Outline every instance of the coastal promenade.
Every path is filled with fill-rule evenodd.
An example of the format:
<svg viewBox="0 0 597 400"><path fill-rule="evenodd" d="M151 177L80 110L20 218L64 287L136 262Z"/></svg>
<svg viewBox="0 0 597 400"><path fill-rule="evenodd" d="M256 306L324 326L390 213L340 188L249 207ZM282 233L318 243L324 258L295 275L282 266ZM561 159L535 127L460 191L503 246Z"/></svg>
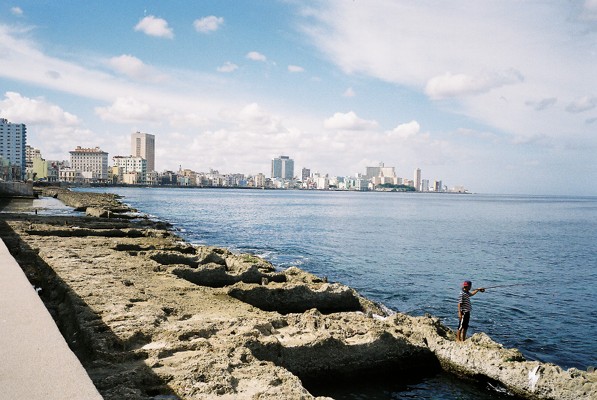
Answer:
<svg viewBox="0 0 597 400"><path fill-rule="evenodd" d="M7 248L4 242L0 240L0 337L2 341L0 348L0 398L7 399L47 400L60 399L102 399L85 370L68 346L42 301Z"/></svg>

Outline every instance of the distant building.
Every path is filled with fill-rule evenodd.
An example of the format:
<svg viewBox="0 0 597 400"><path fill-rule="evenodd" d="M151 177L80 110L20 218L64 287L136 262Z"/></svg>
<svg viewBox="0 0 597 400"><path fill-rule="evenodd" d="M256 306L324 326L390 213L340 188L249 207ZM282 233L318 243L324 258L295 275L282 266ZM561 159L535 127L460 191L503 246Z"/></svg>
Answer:
<svg viewBox="0 0 597 400"><path fill-rule="evenodd" d="M197 173L194 171L190 169L185 169L183 170L179 170L178 172L180 179L179 178L179 183L183 186L197 186Z"/></svg>
<svg viewBox="0 0 597 400"><path fill-rule="evenodd" d="M369 189L369 180L364 177L357 177L356 179L355 177L353 189L357 191L368 191Z"/></svg>
<svg viewBox="0 0 597 400"><path fill-rule="evenodd" d="M26 134L27 130L25 124L10 123L7 119L0 118L0 157L1 161L0 176L3 180L24 180L26 172Z"/></svg>
<svg viewBox="0 0 597 400"><path fill-rule="evenodd" d="M317 189L322 190L329 190L329 180L327 176L323 176L322 178L321 176L317 178L316 183Z"/></svg>
<svg viewBox="0 0 597 400"><path fill-rule="evenodd" d="M272 179L276 179L291 180L294 178L294 160L289 158L288 156L281 156L272 160L271 169L271 175Z"/></svg>
<svg viewBox="0 0 597 400"><path fill-rule="evenodd" d="M147 160L139 156L113 156L113 166L119 168L118 172L118 176L122 176L122 177L120 182L128 184L145 184L147 175Z"/></svg>
<svg viewBox="0 0 597 400"><path fill-rule="evenodd" d="M155 136L151 134L136 132L131 135L131 156L141 157L147 160L147 172L155 171Z"/></svg>
<svg viewBox="0 0 597 400"><path fill-rule="evenodd" d="M33 158L33 164L31 170L32 180L40 181L55 182L59 181L59 170L64 164L58 161L52 161L46 160L42 158Z"/></svg>
<svg viewBox="0 0 597 400"><path fill-rule="evenodd" d="M103 151L99 147L91 148L82 148L79 145L75 150L70 152L71 162L70 160L71 168L80 172L86 182L105 182L108 178L108 153Z"/></svg>
<svg viewBox="0 0 597 400"><path fill-rule="evenodd" d="M26 180L35 180L37 176L36 175L33 170L33 164L35 159L42 159L41 153L39 149L34 148L31 146L27 145L25 146L26 162Z"/></svg>
<svg viewBox="0 0 597 400"><path fill-rule="evenodd" d="M161 185L177 185L178 180L178 176L176 172L172 171L165 171L161 173L159 177L159 181Z"/></svg>
<svg viewBox="0 0 597 400"><path fill-rule="evenodd" d="M38 149L32 147L32 146L27 145L25 146L26 160L26 167L29 168L33 166L33 160L37 158L42 158L41 151Z"/></svg>
<svg viewBox="0 0 597 400"><path fill-rule="evenodd" d="M258 173L254 178L254 182L255 187L264 188L266 185L266 178L264 174L262 173Z"/></svg>
<svg viewBox="0 0 597 400"><path fill-rule="evenodd" d="M303 182L309 179L311 175L311 170L307 168L303 168L301 172L301 179Z"/></svg>
<svg viewBox="0 0 597 400"><path fill-rule="evenodd" d="M386 167L382 161L377 167L366 167L366 171L365 178L369 179L377 177L394 178L396 177L395 168L393 167Z"/></svg>
<svg viewBox="0 0 597 400"><path fill-rule="evenodd" d="M417 168L414 172L414 174L413 185L416 191L422 191L422 188L421 183L422 185L421 178L421 169Z"/></svg>
<svg viewBox="0 0 597 400"><path fill-rule="evenodd" d="M74 183L82 183L83 181L83 177L80 171L76 169L72 168L61 168L59 171L59 181L63 182Z"/></svg>

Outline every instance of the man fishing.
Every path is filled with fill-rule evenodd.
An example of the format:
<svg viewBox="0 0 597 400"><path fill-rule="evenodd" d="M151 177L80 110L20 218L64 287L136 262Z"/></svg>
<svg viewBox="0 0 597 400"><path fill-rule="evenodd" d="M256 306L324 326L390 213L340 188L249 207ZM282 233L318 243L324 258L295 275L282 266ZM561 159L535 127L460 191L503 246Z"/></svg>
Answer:
<svg viewBox="0 0 597 400"><path fill-rule="evenodd" d="M480 288L470 291L472 286L472 282L467 280L462 283L462 289L459 295L458 300L458 310L459 322L456 340L458 342L463 342L466 338L466 333L469 325L470 315L472 308L470 300L470 297L473 296L479 292L484 292L486 288Z"/></svg>

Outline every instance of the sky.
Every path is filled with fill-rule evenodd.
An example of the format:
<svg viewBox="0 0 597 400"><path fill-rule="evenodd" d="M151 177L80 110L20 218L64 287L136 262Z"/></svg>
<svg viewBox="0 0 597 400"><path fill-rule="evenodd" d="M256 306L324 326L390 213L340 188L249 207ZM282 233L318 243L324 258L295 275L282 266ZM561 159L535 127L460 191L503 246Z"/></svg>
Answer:
<svg viewBox="0 0 597 400"><path fill-rule="evenodd" d="M130 135L137 131L156 135L156 170L192 169L196 171L271 175L271 160L284 154L294 159L297 175L303 167L332 176L353 176L381 163L395 168L398 176L412 180L415 168L421 168L423 179L440 180L449 187L462 186L474 193L597 195L597 0L418 0L253 0L153 1L0 0L0 118L27 125L27 144L40 149L45 160L65 160L76 147L99 147L111 156L130 155Z"/></svg>

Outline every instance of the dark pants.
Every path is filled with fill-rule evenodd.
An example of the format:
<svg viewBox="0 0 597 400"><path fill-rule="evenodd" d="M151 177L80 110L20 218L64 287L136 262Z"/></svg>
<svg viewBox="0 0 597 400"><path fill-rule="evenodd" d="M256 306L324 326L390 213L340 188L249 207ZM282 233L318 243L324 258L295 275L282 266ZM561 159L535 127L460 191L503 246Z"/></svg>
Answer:
<svg viewBox="0 0 597 400"><path fill-rule="evenodd" d="M464 330L468 329L470 317L470 312L463 312L462 315L462 317L459 322L458 330Z"/></svg>

